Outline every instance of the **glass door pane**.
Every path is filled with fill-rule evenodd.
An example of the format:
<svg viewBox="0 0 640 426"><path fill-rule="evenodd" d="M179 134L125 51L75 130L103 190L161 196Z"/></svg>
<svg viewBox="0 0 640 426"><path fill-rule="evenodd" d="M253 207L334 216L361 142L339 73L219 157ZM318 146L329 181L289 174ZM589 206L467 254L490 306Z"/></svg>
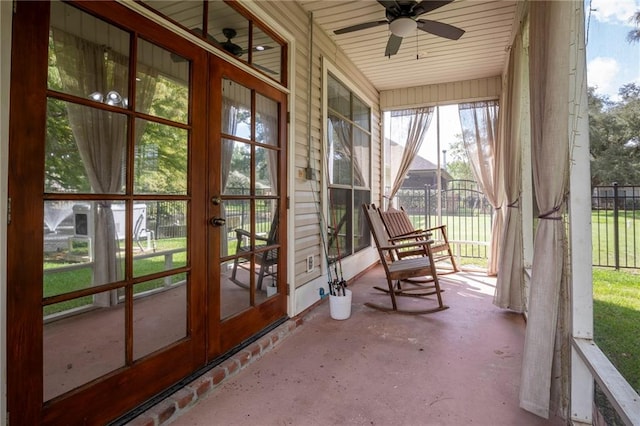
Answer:
<svg viewBox="0 0 640 426"><path fill-rule="evenodd" d="M45 156L43 246L43 333L44 401L49 400L123 367L130 367L138 360L188 337L189 242L187 236L190 215L188 190L189 172L189 145L190 63L155 45L66 3L51 2L51 16ZM137 45L134 67L128 56L132 45ZM78 32L80 26L92 30Z"/></svg>
<svg viewBox="0 0 640 426"><path fill-rule="evenodd" d="M284 253L281 232L281 180L282 102L260 92L261 85L254 81L244 80L241 76L236 80L220 77L221 128L220 155L212 155L210 169L219 171L220 189L212 192L221 194L219 206L214 208L225 220L213 233L221 238L215 242L219 245L220 259L210 259L219 266L219 307L222 332L242 327L242 334L233 330L233 335L223 336L223 340L230 343L236 339L249 337L243 333L254 333L268 325L276 315L284 315L283 293L284 278L282 274Z"/></svg>

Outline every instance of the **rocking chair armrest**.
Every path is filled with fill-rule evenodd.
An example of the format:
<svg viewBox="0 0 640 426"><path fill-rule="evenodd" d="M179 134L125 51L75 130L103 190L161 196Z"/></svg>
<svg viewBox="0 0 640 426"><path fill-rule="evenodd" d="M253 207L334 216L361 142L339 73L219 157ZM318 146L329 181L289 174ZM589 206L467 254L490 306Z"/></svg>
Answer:
<svg viewBox="0 0 640 426"><path fill-rule="evenodd" d="M435 241L430 239L428 240L424 240L414 241L406 243L379 246L379 249L384 250L395 250L403 248L422 247L430 245Z"/></svg>
<svg viewBox="0 0 640 426"><path fill-rule="evenodd" d="M248 239L251 235L251 233L245 230L240 228L236 228L235 231L238 238L243 237L247 237Z"/></svg>
<svg viewBox="0 0 640 426"><path fill-rule="evenodd" d="M440 225L432 227L426 229L425 232L429 232L437 230L441 230L445 228L446 228L446 224L441 224L443 225Z"/></svg>
<svg viewBox="0 0 640 426"><path fill-rule="evenodd" d="M410 236L416 234L420 234L424 232L422 229L415 229L407 232L401 233L395 236L395 238L407 236Z"/></svg>
<svg viewBox="0 0 640 426"><path fill-rule="evenodd" d="M433 233L420 230L410 232L392 237L389 238L390 241L399 241L411 239L422 238L429 239Z"/></svg>
<svg viewBox="0 0 640 426"><path fill-rule="evenodd" d="M235 230L237 238L240 239L243 237L249 238L253 235L250 232L240 228L235 229ZM255 240L268 242L269 240L267 237L259 235L255 235Z"/></svg>

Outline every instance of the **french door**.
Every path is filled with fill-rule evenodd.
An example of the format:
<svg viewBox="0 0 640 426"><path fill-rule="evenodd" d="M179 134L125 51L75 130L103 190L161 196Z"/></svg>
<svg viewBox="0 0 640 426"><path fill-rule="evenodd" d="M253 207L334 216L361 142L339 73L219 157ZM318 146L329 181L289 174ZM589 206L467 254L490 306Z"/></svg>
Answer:
<svg viewBox="0 0 640 426"><path fill-rule="evenodd" d="M285 314L284 209L284 96L194 45L122 6L111 2L64 3L26 2L15 5L11 90L9 195L12 209L8 232L8 401L12 424L98 424L112 420L193 372Z"/></svg>
<svg viewBox="0 0 640 426"><path fill-rule="evenodd" d="M233 347L284 315L286 308L285 233L286 229L285 174L286 155L282 142L286 133L286 95L272 87L264 85L260 80L212 55L209 78L212 87L210 94L210 143L209 171L210 177L209 212L210 224L217 232L210 232L209 282L215 284L210 301L211 316L209 356L213 357Z"/></svg>

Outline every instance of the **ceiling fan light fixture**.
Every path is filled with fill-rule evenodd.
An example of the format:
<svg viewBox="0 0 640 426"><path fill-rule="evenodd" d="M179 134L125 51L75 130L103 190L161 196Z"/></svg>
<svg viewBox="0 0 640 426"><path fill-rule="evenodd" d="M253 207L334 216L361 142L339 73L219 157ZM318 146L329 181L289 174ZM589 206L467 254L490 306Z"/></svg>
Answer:
<svg viewBox="0 0 640 426"><path fill-rule="evenodd" d="M391 21L389 25L390 31L395 35L399 37L406 37L412 34L416 30L417 26L417 22L413 19L409 17L399 17Z"/></svg>

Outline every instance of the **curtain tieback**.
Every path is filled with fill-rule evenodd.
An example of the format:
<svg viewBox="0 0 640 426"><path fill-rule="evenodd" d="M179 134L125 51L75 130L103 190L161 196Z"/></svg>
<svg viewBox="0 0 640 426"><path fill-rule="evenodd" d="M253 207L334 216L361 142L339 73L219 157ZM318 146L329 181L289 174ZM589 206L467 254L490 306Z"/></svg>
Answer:
<svg viewBox="0 0 640 426"><path fill-rule="evenodd" d="M539 219L557 220L561 220L561 216L559 215L555 216L554 214L558 212L560 210L560 206L557 206L553 208L553 209L538 216Z"/></svg>
<svg viewBox="0 0 640 426"><path fill-rule="evenodd" d="M519 199L516 199L515 201L507 205L508 208L519 208Z"/></svg>

